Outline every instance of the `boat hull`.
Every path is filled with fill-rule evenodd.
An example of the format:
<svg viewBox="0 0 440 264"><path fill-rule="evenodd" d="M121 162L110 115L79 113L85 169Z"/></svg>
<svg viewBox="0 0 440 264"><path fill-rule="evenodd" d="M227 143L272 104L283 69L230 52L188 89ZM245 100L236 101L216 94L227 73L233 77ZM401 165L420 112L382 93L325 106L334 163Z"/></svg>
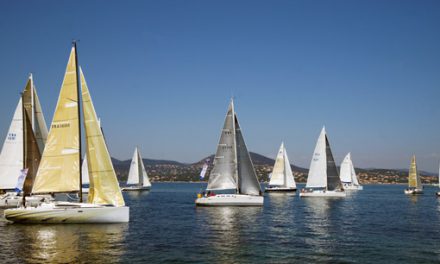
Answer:
<svg viewBox="0 0 440 264"><path fill-rule="evenodd" d="M419 189L405 189L404 192L406 195L419 195L423 194L423 190Z"/></svg>
<svg viewBox="0 0 440 264"><path fill-rule="evenodd" d="M363 186L359 185L355 186L357 185L345 185L343 186L344 190L352 191L357 190L363 190Z"/></svg>
<svg viewBox="0 0 440 264"><path fill-rule="evenodd" d="M263 206L264 201L264 197L262 196L243 195L239 194L219 194L212 196L205 196L197 198L195 202L197 206Z"/></svg>
<svg viewBox="0 0 440 264"><path fill-rule="evenodd" d="M302 197L330 197L341 198L346 197L346 193L343 191L309 191L307 192L300 192L299 196Z"/></svg>
<svg viewBox="0 0 440 264"><path fill-rule="evenodd" d="M265 192L296 192L297 189L295 188L276 187L267 187L266 189L265 187Z"/></svg>
<svg viewBox="0 0 440 264"><path fill-rule="evenodd" d="M440 192L437 192L436 194L439 198L440 196Z"/></svg>
<svg viewBox="0 0 440 264"><path fill-rule="evenodd" d="M131 186L129 187L125 187L120 190L122 191L147 191L151 189L151 186Z"/></svg>
<svg viewBox="0 0 440 264"><path fill-rule="evenodd" d="M32 207L9 209L4 211L4 216L6 219L15 223L29 223L42 224L46 223L50 224L75 223L79 224L86 223L123 223L129 221L129 207L123 206L124 207L103 206L88 204L70 203L66 202L57 204L53 203L48 204L44 204L38 207Z"/></svg>

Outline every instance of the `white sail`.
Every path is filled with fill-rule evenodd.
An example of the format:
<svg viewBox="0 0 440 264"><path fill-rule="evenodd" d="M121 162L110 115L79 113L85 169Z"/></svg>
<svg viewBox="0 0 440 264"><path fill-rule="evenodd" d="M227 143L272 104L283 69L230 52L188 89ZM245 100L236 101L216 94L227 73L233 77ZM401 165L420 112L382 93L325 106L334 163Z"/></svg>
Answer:
<svg viewBox="0 0 440 264"><path fill-rule="evenodd" d="M285 169L284 148L284 144L282 143L279 149L273 169L269 184L271 186L284 186L285 184Z"/></svg>
<svg viewBox="0 0 440 264"><path fill-rule="evenodd" d="M132 158L128 176L127 181L127 185L135 184L139 184L139 167L138 150L136 147Z"/></svg>
<svg viewBox="0 0 440 264"><path fill-rule="evenodd" d="M340 178L343 183L352 183L352 166L351 155L352 154L348 153L341 164L340 169Z"/></svg>
<svg viewBox="0 0 440 264"><path fill-rule="evenodd" d="M14 189L17 183L18 177L20 176L20 172L23 168L23 114L22 99L20 98L13 117L5 140L2 149L0 156L0 189Z"/></svg>
<svg viewBox="0 0 440 264"><path fill-rule="evenodd" d="M37 92L36 88L33 81L33 77L31 74L30 78L31 82L32 94L33 112L32 121L32 125L40 152L41 153L43 153L44 147L47 140L48 132L47 125L43 114L41 105Z"/></svg>
<svg viewBox="0 0 440 264"><path fill-rule="evenodd" d="M138 161L140 165L140 168L142 177L140 177L141 185L145 187L151 187L151 183L150 182L145 168L144 165L141 155L139 151L137 151L138 153Z"/></svg>
<svg viewBox="0 0 440 264"><path fill-rule="evenodd" d="M231 100L225 119L219 142L213 164L213 168L210 174L208 183L207 190L214 190L237 189L237 164L236 141L235 135L234 112L233 101Z"/></svg>
<svg viewBox="0 0 440 264"><path fill-rule="evenodd" d="M273 170L270 180L269 185L272 186L277 186L289 188L296 188L296 185L291 168L291 167L284 144L282 143L278 152Z"/></svg>
<svg viewBox="0 0 440 264"><path fill-rule="evenodd" d="M239 189L238 190L240 194L253 195L260 195L261 193L260 185L258 179L256 175L255 170L244 140L238 120L237 116L235 114L235 125L237 153L237 165L238 179Z"/></svg>
<svg viewBox="0 0 440 264"><path fill-rule="evenodd" d="M284 146L284 157L285 163L284 161L285 167L285 187L290 188L296 188L296 184L291 168L290 162L288 158L287 152Z"/></svg>
<svg viewBox="0 0 440 264"><path fill-rule="evenodd" d="M87 155L85 155L82 164L82 183L83 185L88 184L90 183L89 176L87 157Z"/></svg>
<svg viewBox="0 0 440 264"><path fill-rule="evenodd" d="M306 188L327 188L327 166L326 143L326 136L325 127L323 127L317 142L311 162L307 180Z"/></svg>
<svg viewBox="0 0 440 264"><path fill-rule="evenodd" d="M355 171L353 163L351 161L351 169L352 181L353 185L358 186L360 185Z"/></svg>

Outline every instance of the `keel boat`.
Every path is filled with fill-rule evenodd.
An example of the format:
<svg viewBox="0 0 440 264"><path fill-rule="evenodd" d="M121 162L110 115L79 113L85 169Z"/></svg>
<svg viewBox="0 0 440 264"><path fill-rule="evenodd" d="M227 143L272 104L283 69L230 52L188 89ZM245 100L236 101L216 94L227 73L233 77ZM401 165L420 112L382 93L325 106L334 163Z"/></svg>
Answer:
<svg viewBox="0 0 440 264"><path fill-rule="evenodd" d="M291 166L288 158L286 149L283 142L280 147L278 152L273 170L271 174L269 185L265 190L265 192L296 192L296 185L291 168Z"/></svg>
<svg viewBox="0 0 440 264"><path fill-rule="evenodd" d="M234 108L233 100L231 100L228 109L213 163L213 168L210 174L207 187L206 192L199 194L195 202L197 206L263 206L264 199L260 187L249 153L246 147L240 126Z"/></svg>

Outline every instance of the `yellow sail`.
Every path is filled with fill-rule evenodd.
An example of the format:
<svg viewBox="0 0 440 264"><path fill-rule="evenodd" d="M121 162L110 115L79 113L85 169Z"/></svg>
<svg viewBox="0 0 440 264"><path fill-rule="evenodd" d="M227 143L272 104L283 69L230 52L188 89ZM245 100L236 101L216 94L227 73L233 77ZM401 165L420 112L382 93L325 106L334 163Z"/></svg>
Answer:
<svg viewBox="0 0 440 264"><path fill-rule="evenodd" d="M115 206L124 206L125 204L117 179L106 144L102 132L91 98L82 70L80 70L81 85L82 91L82 100L83 106L86 141L86 152L88 164L90 183L88 198L88 203L101 204L111 204Z"/></svg>
<svg viewBox="0 0 440 264"><path fill-rule="evenodd" d="M410 167L409 172L409 187L420 188L421 186L420 180L419 177L417 170L416 159L415 154L412 158Z"/></svg>
<svg viewBox="0 0 440 264"><path fill-rule="evenodd" d="M36 177L32 191L32 193L69 192L79 191L79 183L80 157L79 148L78 105L75 48L72 47L64 78L53 119Z"/></svg>

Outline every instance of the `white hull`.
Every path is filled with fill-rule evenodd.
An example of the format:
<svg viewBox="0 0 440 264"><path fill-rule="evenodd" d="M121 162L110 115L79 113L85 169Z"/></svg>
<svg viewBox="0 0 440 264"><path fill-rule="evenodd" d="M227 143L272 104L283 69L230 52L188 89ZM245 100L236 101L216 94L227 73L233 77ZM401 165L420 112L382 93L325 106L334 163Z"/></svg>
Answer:
<svg viewBox="0 0 440 264"><path fill-rule="evenodd" d="M297 189L296 188L280 187L266 187L265 190L265 192L296 192Z"/></svg>
<svg viewBox="0 0 440 264"><path fill-rule="evenodd" d="M363 190L363 186L359 185L345 185L343 186L344 190Z"/></svg>
<svg viewBox="0 0 440 264"><path fill-rule="evenodd" d="M257 196L237 194L220 194L212 196L206 196L197 198L195 202L197 206L263 206L264 198L263 196Z"/></svg>
<svg viewBox="0 0 440 264"><path fill-rule="evenodd" d="M16 208L22 206L23 197L22 196L18 196L14 193L8 193L0 197L0 209L12 208ZM44 201L48 201L53 200L49 195L40 195L38 196L30 196L26 197L26 205L31 207L35 207L41 205Z"/></svg>
<svg viewBox="0 0 440 264"><path fill-rule="evenodd" d="M405 194L410 195L414 195L423 194L423 190L421 189L405 189L404 192Z"/></svg>
<svg viewBox="0 0 440 264"><path fill-rule="evenodd" d="M151 189L151 186L131 186L129 187L125 187L120 190L122 191L146 191Z"/></svg>
<svg viewBox="0 0 440 264"><path fill-rule="evenodd" d="M342 191L321 191L316 190L312 191L306 191L308 192L301 191L299 195L301 197L346 197L346 192Z"/></svg>
<svg viewBox="0 0 440 264"><path fill-rule="evenodd" d="M123 223L129 221L129 207L125 206L121 207L105 206L82 203L58 202L59 203L45 203L37 207L28 207L24 208L8 209L4 211L4 215L7 220L17 223L49 223L53 224L60 223Z"/></svg>

